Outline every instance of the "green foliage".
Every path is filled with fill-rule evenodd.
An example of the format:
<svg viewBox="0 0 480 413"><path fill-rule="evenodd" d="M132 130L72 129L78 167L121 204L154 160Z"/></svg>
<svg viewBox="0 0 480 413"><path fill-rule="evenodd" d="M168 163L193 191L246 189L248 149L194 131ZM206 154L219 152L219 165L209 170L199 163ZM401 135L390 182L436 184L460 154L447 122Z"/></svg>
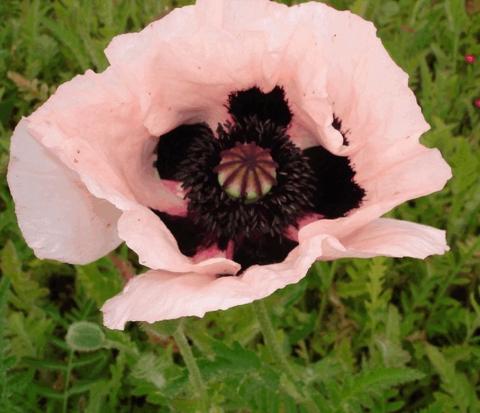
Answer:
<svg viewBox="0 0 480 413"><path fill-rule="evenodd" d="M480 408L480 403L476 396L475 389L470 380L464 373L457 372L453 361L449 360L434 346L426 345L426 351L427 355L435 370L441 380L441 388L445 393L440 392L433 393L438 400L448 400L448 404L455 407L461 412L478 411ZM446 393L450 397L446 397Z"/></svg>
<svg viewBox="0 0 480 413"><path fill-rule="evenodd" d="M465 52L479 56L480 3L476 0L449 0L429 1L333 0L328 3L340 9L349 9L376 23L378 33L392 57L409 73L410 83L432 128L422 139L425 145L438 147L455 172L445 191L401 205L390 216L446 228L451 251L443 256L420 260L402 259L342 260L315 264L304 281L273 294L267 301L280 349L286 354L287 372L263 340L254 310L248 305L209 314L204 319L185 319L183 327L203 378L210 412L311 412L315 404L322 413L386 412L427 413L475 413L480 411L478 392L480 385L480 295L478 276L480 268L479 111L471 102L480 96L480 62L468 66L463 59ZM174 7L192 3L188 0L0 0L0 324L0 410L7 413L26 412L205 412L173 337L179 323L133 324L124 332L102 329L99 308L105 300L120 291L129 272L138 266L125 247L92 264L79 267L36 259L21 237L6 182L10 132L21 117L30 113L62 83L89 68L99 71L107 66L103 50L114 35L139 29ZM282 0L287 5L297 4L299 0Z"/></svg>
<svg viewBox="0 0 480 413"><path fill-rule="evenodd" d="M113 264L108 258L104 258L93 264L87 265L76 268L76 279L78 288L83 289L86 296L93 300L98 307L102 305L105 301L113 295L121 291L122 285L121 277L120 277Z"/></svg>
<svg viewBox="0 0 480 413"><path fill-rule="evenodd" d="M39 286L38 282L32 279L30 275L22 271L21 264L14 245L10 240L7 243L1 252L0 259L2 273L11 280L12 289L14 293L11 298L14 305L18 308L27 311L33 310L40 299L48 294L48 290Z"/></svg>
<svg viewBox="0 0 480 413"><path fill-rule="evenodd" d="M363 407L367 407L372 408L375 404L375 397L380 398L390 392L387 392L397 386L420 379L423 375L415 370L407 368L378 368L370 370L366 368L358 374L348 378L339 386L331 385L329 391L333 400L331 412L341 411L346 412L352 412L356 411L361 412ZM397 410L405 404L402 402L397 401L393 403L387 403L395 406L393 411Z"/></svg>

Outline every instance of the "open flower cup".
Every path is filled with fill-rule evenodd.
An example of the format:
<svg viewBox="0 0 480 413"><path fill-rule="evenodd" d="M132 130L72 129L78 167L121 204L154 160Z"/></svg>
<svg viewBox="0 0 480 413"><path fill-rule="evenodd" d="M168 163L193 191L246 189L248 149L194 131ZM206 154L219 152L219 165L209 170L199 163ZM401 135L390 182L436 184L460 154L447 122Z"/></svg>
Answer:
<svg viewBox="0 0 480 413"><path fill-rule="evenodd" d="M423 258L448 251L444 232L424 225L381 217L400 203L441 190L452 173L437 149L425 148L418 140L429 127L408 84L408 76L393 62L379 40L373 25L348 11L340 12L318 2L289 7L266 0L198 0L196 5L177 9L138 32L115 37L105 51L111 65L102 73L87 72L62 85L45 104L18 124L12 139L8 178L21 230L37 256L81 265L98 259L124 242L139 255L139 262L151 270L130 280L122 293L108 300L102 308L105 326L121 330L127 321L156 321L194 315L252 302L303 278L314 261L351 257L391 256Z"/></svg>

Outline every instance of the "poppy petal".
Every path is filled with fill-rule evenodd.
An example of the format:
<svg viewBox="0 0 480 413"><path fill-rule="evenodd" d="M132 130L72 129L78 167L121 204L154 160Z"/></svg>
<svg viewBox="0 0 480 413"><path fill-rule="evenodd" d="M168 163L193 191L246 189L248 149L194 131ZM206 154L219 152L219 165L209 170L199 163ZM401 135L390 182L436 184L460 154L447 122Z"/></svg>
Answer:
<svg viewBox="0 0 480 413"><path fill-rule="evenodd" d="M154 167L155 153L158 138L151 135L142 124L138 101L119 79L114 70L110 68L99 74L89 71L60 86L47 102L29 117L29 130L33 136L55 155L69 168L77 172L81 180L91 193L100 198L107 199L122 210L131 208L139 203L174 213L182 213L186 208L185 201L177 183L167 182L160 179Z"/></svg>
<svg viewBox="0 0 480 413"><path fill-rule="evenodd" d="M181 274L163 271L149 271L130 280L123 292L107 301L102 308L104 315L104 324L111 329L123 329L126 321L145 321L151 323L160 320L173 319L185 316L195 316L202 317L206 312L233 307L266 297L276 290L303 278L319 253L332 254L332 249L343 248L335 239L327 236L318 236L292 251L284 262L265 266L253 266L240 276L219 277L214 274L186 273Z"/></svg>
<svg viewBox="0 0 480 413"><path fill-rule="evenodd" d="M408 76L391 58L376 33L375 25L348 11L338 11L322 3L310 2L292 8L291 12L305 26L313 28L315 42L322 46L324 63L328 67L326 83L328 98L332 106L328 127L323 123L324 117L311 116L316 121L318 134L323 144L330 152L347 154L352 153L367 142L371 142L378 146L395 144L397 140L405 138L418 139L420 135L429 129L414 95L408 86ZM349 145L345 147L340 132L335 128L333 114L341 120L343 129L347 132ZM315 106L307 102L307 110L316 111Z"/></svg>
<svg viewBox="0 0 480 413"><path fill-rule="evenodd" d="M77 173L69 169L31 136L28 130L28 119L23 119L16 128L11 141L11 154L7 178L15 206L19 225L27 242L39 258L48 258L75 264L86 264L103 256L118 246L122 242L117 234L116 225L121 212L109 202L94 197L82 183Z"/></svg>
<svg viewBox="0 0 480 413"><path fill-rule="evenodd" d="M396 257L409 257L422 258L434 254L442 254L448 250L445 240L445 232L423 225L390 219L378 219L340 242L332 236L321 234L304 241L281 263L261 266L253 266L240 276L218 277L213 274L186 273L182 274L160 271L151 271L130 280L122 293L108 300L103 307L105 326L115 329L123 329L126 321L142 321L151 322L188 316L202 317L208 311L222 310L266 297L276 290L301 280L316 259L330 260L345 257L359 257L363 258L381 255Z"/></svg>
<svg viewBox="0 0 480 413"><path fill-rule="evenodd" d="M365 188L366 194L361 206L344 217L333 219L323 219L306 225L300 230L299 239L325 233L330 234L340 239L355 231L361 227L378 218L405 201L423 196L441 190L451 176L451 170L437 149L429 149L415 142L411 141L402 148L393 146L383 152L382 163L375 165L373 162L369 163L369 156L375 156L375 154L367 154L361 155L364 167L353 166L357 171L356 180L361 187ZM368 170L368 165L372 166Z"/></svg>
<svg viewBox="0 0 480 413"><path fill-rule="evenodd" d="M386 218L380 218L368 224L342 240L342 244L346 247L346 251L341 253L341 257L356 257L367 258L376 256L405 257L410 257L422 259L435 254L439 255L444 253L449 250L446 240L446 235L445 231L416 223Z"/></svg>
<svg viewBox="0 0 480 413"><path fill-rule="evenodd" d="M111 64L138 96L148 130L154 135L160 135L178 125L205 121L213 129L236 113L240 116L251 111L238 108L234 101L230 108L228 96L243 96L245 91L259 90L268 96L276 95L282 86L289 106L288 111L282 105L282 116L263 111L262 118L273 118L301 133L291 133L292 139L300 148L319 144L311 129L306 132L302 126L305 122L315 125L312 116L325 127L329 126L331 109L326 93L326 67L323 60L321 43L314 44L313 26L304 27L301 21L289 12L289 8L278 3L261 0L205 0L192 7L177 8L139 33L116 36L105 51ZM307 100L312 109L309 113L303 113Z"/></svg>
<svg viewBox="0 0 480 413"><path fill-rule="evenodd" d="M138 254L140 263L150 268L174 272L187 272L192 271L200 273L219 274L236 274L240 268L239 264L226 258L226 253L220 251L216 254L209 254L209 258L196 263L195 257L189 257L181 253L177 241L165 224L153 211L144 207L139 207L125 212L119 220L118 229L120 238L126 241L127 245Z"/></svg>

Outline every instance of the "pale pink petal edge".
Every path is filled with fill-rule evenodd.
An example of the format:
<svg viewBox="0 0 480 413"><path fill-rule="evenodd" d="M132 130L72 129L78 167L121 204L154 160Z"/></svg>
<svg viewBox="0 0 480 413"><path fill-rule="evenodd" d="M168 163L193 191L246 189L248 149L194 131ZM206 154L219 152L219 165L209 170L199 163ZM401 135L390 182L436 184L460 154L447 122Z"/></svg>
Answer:
<svg viewBox="0 0 480 413"><path fill-rule="evenodd" d="M12 137L7 179L10 190L15 203L15 209L20 228L28 245L34 250L36 256L43 259L53 259L74 264L86 264L103 256L118 246L121 242L116 229L120 211L108 202L97 198L90 194L76 173L68 168L28 133L28 119L23 119L18 125Z"/></svg>

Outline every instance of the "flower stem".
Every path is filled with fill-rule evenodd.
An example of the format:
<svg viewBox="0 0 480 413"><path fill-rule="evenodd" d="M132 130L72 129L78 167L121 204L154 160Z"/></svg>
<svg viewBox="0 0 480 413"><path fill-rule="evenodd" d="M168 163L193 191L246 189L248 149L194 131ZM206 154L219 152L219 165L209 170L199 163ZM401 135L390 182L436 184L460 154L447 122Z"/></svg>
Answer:
<svg viewBox="0 0 480 413"><path fill-rule="evenodd" d="M268 313L267 309L263 300L255 300L253 303L257 318L259 322L262 334L265 340L265 344L269 347L279 365L289 377L289 378L294 380L295 374L291 366L288 362L283 352L280 347L277 339L275 335L274 329Z"/></svg>
<svg viewBox="0 0 480 413"><path fill-rule="evenodd" d="M179 349L188 371L191 384L196 394L202 401L203 409L202 411L207 411L206 407L207 403L207 396L206 387L197 363L191 349L183 330L183 324L181 321L173 335L174 339Z"/></svg>
<svg viewBox="0 0 480 413"><path fill-rule="evenodd" d="M286 357L279 344L270 318L267 309L263 300L257 300L253 302L253 306L260 325L261 331L265 341L265 343L272 353L279 366L285 373L287 377L292 383L303 400L308 411L312 413L318 413L319 411L317 406L310 396L300 389L298 383L298 379L295 372Z"/></svg>
<svg viewBox="0 0 480 413"><path fill-rule="evenodd" d="M70 350L68 356L67 368L64 387L63 401L62 406L62 411L63 413L67 413L68 407L69 389L71 374L73 359L73 350Z"/></svg>

